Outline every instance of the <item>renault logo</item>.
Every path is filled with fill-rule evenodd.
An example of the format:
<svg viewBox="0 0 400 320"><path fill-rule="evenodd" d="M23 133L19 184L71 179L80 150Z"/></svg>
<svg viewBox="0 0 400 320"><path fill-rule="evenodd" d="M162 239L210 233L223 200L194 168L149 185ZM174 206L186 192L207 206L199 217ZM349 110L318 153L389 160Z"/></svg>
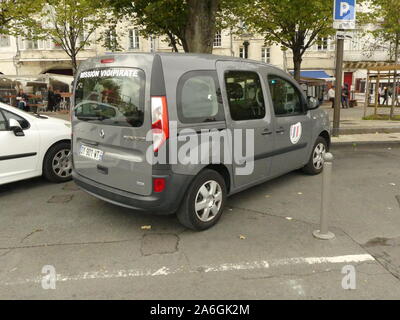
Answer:
<svg viewBox="0 0 400 320"><path fill-rule="evenodd" d="M99 133L100 137L103 138L105 137L105 133L103 129L101 129Z"/></svg>

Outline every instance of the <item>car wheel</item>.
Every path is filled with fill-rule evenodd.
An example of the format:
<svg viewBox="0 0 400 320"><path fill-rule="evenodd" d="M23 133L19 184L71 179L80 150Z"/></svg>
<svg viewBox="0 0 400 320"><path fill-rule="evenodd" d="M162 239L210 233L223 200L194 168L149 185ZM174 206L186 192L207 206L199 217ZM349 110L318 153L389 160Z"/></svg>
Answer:
<svg viewBox="0 0 400 320"><path fill-rule="evenodd" d="M65 182L71 180L72 176L72 163L71 144L68 142L60 142L51 147L47 152L44 159L43 166L43 174L46 179L52 182L58 183Z"/></svg>
<svg viewBox="0 0 400 320"><path fill-rule="evenodd" d="M207 169L200 172L198 176L194 179L186 193L180 208L177 214L178 220L185 226L194 230L204 230L209 228L216 224L221 217L224 207L227 193L226 184L223 178L217 171Z"/></svg>
<svg viewBox="0 0 400 320"><path fill-rule="evenodd" d="M316 175L322 172L323 170L324 159L323 158L324 154L328 151L327 142L323 137L319 136L314 144L310 158L307 164L303 169L304 172L311 175Z"/></svg>

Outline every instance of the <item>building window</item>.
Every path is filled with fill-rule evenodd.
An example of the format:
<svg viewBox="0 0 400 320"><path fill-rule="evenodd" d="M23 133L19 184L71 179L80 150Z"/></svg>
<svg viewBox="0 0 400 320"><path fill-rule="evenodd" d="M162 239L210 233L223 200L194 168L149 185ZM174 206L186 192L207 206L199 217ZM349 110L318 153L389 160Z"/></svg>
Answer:
<svg viewBox="0 0 400 320"><path fill-rule="evenodd" d="M222 36L221 31L217 31L215 35L214 41L213 44L214 47L221 47L222 45Z"/></svg>
<svg viewBox="0 0 400 320"><path fill-rule="evenodd" d="M139 33L137 29L130 29L129 32L129 49L139 49Z"/></svg>
<svg viewBox="0 0 400 320"><path fill-rule="evenodd" d="M111 28L106 32L105 41L105 46L107 49L108 50L112 51L116 51L118 47L118 45L117 34L115 28Z"/></svg>
<svg viewBox="0 0 400 320"><path fill-rule="evenodd" d="M328 38L326 37L322 38L320 38L318 39L317 50L320 51L326 51L328 48Z"/></svg>
<svg viewBox="0 0 400 320"><path fill-rule="evenodd" d="M62 44L58 42L53 42L52 45L52 49L62 49Z"/></svg>
<svg viewBox="0 0 400 320"><path fill-rule="evenodd" d="M44 48L44 41L42 40L30 40L26 39L24 40L20 40L20 49L23 50L43 50Z"/></svg>
<svg viewBox="0 0 400 320"><path fill-rule="evenodd" d="M90 43L89 44L90 40L87 33L85 32L84 32L79 35L79 44L80 46L83 42L84 44L84 48L88 47Z"/></svg>
<svg viewBox="0 0 400 320"><path fill-rule="evenodd" d="M245 56L245 52L244 47L240 47L239 50L239 57L242 58L248 58L246 57Z"/></svg>
<svg viewBox="0 0 400 320"><path fill-rule="evenodd" d="M10 45L10 37L7 35L0 35L0 47L9 47Z"/></svg>
<svg viewBox="0 0 400 320"><path fill-rule="evenodd" d="M270 48L263 47L261 50L261 61L266 63L270 63Z"/></svg>
<svg viewBox="0 0 400 320"><path fill-rule="evenodd" d="M150 52L154 52L155 50L155 40L153 36L149 36L149 46Z"/></svg>

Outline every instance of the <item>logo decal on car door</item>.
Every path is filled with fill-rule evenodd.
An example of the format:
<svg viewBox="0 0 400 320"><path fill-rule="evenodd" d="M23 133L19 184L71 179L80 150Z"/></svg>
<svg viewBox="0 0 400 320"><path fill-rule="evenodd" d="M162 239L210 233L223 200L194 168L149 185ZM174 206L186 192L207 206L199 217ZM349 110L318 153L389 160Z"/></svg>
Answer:
<svg viewBox="0 0 400 320"><path fill-rule="evenodd" d="M301 137L302 133L302 127L301 122L298 122L290 127L290 139L292 143L293 144L297 144L299 141Z"/></svg>

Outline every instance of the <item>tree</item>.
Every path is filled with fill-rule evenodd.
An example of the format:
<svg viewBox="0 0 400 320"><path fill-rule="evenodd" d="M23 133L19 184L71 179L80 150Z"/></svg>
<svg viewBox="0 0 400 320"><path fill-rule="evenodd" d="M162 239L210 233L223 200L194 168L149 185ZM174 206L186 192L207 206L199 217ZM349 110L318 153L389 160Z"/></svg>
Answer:
<svg viewBox="0 0 400 320"><path fill-rule="evenodd" d="M392 49L394 48L392 56L393 61L397 66L400 62L400 0L363 0L362 2L367 4L369 9L367 12L359 14L359 21L363 24L371 24L375 27L366 31L372 34L375 38L380 40L380 42L388 43ZM393 97L397 103L397 73L395 73ZM394 115L394 103L392 103L390 114L390 118L392 119Z"/></svg>
<svg viewBox="0 0 400 320"><path fill-rule="evenodd" d="M86 46L90 43L90 38L97 28L108 23L106 12L101 0L42 0L43 11L37 16L36 23L31 29L33 37L37 38L50 39L60 46L71 59L73 74L75 74L78 66L77 59L78 53Z"/></svg>
<svg viewBox="0 0 400 320"><path fill-rule="evenodd" d="M265 36L265 42L268 44L277 44L286 49L291 49L293 55L294 77L298 82L300 79L300 73L303 55L314 43L323 41L322 39L334 34L334 29L332 28L333 18L333 1L319 0L242 0L236 1L236 5L232 7L232 14L242 21L246 26L250 30Z"/></svg>
<svg viewBox="0 0 400 320"><path fill-rule="evenodd" d="M0 34L15 34L20 31L20 26L23 25L29 28L29 27L33 25L35 21L32 19L32 15L36 14L41 9L39 1L35 0L0 0Z"/></svg>
<svg viewBox="0 0 400 320"><path fill-rule="evenodd" d="M214 38L216 30L217 18L223 4L230 3L226 0L126 0L108 0L109 4L114 8L114 12L122 19L131 19L134 24L140 27L143 35L163 36L167 36L171 46L177 52L179 46L182 46L185 52L210 53L212 52Z"/></svg>

